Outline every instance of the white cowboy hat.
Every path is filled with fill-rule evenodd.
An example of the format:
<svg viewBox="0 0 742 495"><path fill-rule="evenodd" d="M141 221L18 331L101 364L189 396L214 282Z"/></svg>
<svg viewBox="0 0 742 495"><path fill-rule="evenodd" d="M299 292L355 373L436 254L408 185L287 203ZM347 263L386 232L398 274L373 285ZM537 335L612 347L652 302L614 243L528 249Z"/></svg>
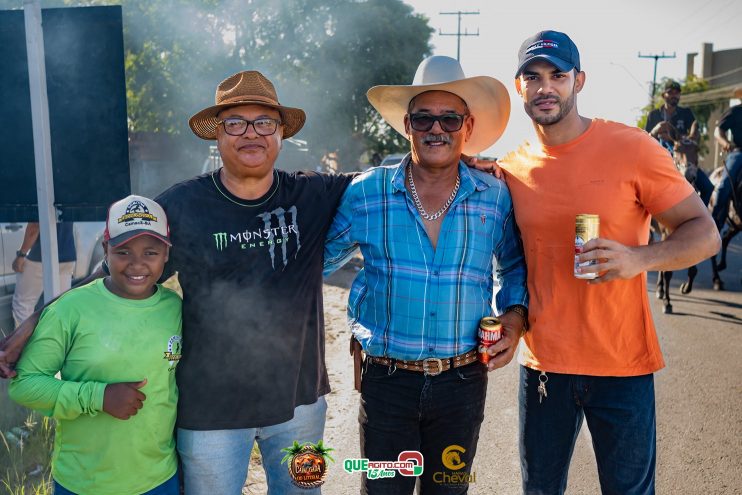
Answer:
<svg viewBox="0 0 742 495"><path fill-rule="evenodd" d="M384 120L398 132L406 137L404 122L410 100L421 93L438 90L453 93L465 101L471 114L476 118L471 138L464 145L463 152L468 155L475 155L493 145L502 135L506 127L510 112L510 98L504 85L496 79L486 76L466 77L458 61L447 56L432 56L422 61L418 67L412 85L385 85L375 86L368 90L367 97L372 106L380 113Z"/></svg>

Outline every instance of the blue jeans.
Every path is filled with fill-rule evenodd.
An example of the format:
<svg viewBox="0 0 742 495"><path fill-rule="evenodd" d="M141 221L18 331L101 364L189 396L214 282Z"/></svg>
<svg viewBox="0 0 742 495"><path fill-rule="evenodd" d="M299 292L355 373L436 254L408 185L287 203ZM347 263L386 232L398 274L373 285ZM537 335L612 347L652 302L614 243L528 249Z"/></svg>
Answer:
<svg viewBox="0 0 742 495"><path fill-rule="evenodd" d="M292 419L280 424L257 428L222 430L190 430L177 428L177 446L184 474L185 495L240 495L246 479L253 445L257 441L266 475L269 495L317 495L321 493L320 489L302 489L293 484L286 463L281 463L284 453L281 449L291 446L294 441L316 443L323 437L327 404L324 397L320 397L314 404L298 406Z"/></svg>
<svg viewBox="0 0 742 495"><path fill-rule="evenodd" d="M566 488L568 470L575 443L584 417L589 427L597 463L601 490L604 495L652 495L655 489L656 440L653 374L631 377L603 377L547 373L546 396L540 403L538 389L540 372L521 366L519 396L520 418L520 453L524 495L546 495L563 494Z"/></svg>
<svg viewBox="0 0 742 495"><path fill-rule="evenodd" d="M716 199L712 214L717 227L721 232L727 217L729 209L729 203L732 197L732 190L736 183L742 173L742 150L736 150L728 154L726 161L726 167L723 171L721 180L715 189Z"/></svg>
<svg viewBox="0 0 742 495"><path fill-rule="evenodd" d="M359 415L362 457L375 461L396 461L400 452L407 450L418 451L423 454L424 470L419 478L421 494L452 495L466 494L469 487L465 481L446 482L444 476L461 475L470 472L477 446L481 424L483 420L487 386L487 371L483 364L476 362L446 371L436 376L427 376L422 373L367 362L362 381L362 391ZM393 477L370 480L364 473L361 490L363 495L412 495L417 478L397 474ZM453 445L461 447L457 463L465 463L464 468L454 471L444 466L442 459L445 450Z"/></svg>
<svg viewBox="0 0 742 495"><path fill-rule="evenodd" d="M178 474L177 472L175 475L162 484L146 492L141 495L180 495L180 484ZM75 495L76 494L66 489L54 481L53 495Z"/></svg>

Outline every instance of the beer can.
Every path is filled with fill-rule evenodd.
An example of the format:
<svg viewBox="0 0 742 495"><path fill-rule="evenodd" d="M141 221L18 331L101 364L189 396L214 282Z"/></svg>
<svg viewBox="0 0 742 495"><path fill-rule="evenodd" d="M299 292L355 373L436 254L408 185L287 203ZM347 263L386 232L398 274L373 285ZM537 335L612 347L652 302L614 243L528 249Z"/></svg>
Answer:
<svg viewBox="0 0 742 495"><path fill-rule="evenodd" d="M594 214L579 214L576 216L575 229L575 247L574 270L574 277L581 279L594 279L598 277L598 273L578 273L578 267L582 268L597 264L598 260L593 260L581 263L578 262L578 256L582 251L584 244L591 240L599 237L599 216Z"/></svg>
<svg viewBox="0 0 742 495"><path fill-rule="evenodd" d="M502 325L500 319L496 317L485 317L480 320L478 334L479 338L478 355L478 360L486 365L489 361L491 356L487 352L489 346L494 345L502 336Z"/></svg>

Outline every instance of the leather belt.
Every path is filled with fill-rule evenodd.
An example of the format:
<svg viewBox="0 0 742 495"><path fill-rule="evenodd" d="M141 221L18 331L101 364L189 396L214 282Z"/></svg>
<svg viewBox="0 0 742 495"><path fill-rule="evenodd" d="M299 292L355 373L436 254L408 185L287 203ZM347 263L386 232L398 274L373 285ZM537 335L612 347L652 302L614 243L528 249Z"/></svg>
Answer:
<svg viewBox="0 0 742 495"><path fill-rule="evenodd" d="M471 351L449 358L430 358L414 361L409 361L382 357L368 356L367 359L373 363L410 371L420 372L430 376L435 376L452 368L456 368L467 365L477 360L477 349L472 349Z"/></svg>

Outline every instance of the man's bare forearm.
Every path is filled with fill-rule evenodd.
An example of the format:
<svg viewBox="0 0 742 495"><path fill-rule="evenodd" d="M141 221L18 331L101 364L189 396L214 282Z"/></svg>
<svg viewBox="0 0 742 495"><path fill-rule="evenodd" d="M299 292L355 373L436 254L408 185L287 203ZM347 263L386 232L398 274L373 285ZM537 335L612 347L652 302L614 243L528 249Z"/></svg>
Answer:
<svg viewBox="0 0 742 495"><path fill-rule="evenodd" d="M719 233L710 216L704 215L686 221L680 225L663 241L642 247L646 265L646 271L670 271L682 269L692 266L715 255L720 248L721 244Z"/></svg>

